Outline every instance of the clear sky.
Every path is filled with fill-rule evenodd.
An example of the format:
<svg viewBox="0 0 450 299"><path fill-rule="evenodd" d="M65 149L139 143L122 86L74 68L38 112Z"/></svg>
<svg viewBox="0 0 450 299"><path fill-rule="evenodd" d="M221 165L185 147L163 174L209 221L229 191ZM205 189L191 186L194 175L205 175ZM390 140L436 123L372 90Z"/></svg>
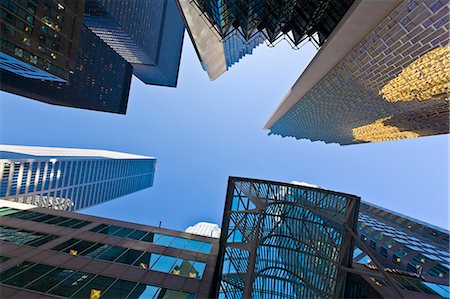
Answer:
<svg viewBox="0 0 450 299"><path fill-rule="evenodd" d="M160 220L163 227L182 230L200 220L221 224L228 176L240 176L287 182L295 180L316 184L323 188L360 195L364 200L448 229L449 197L449 139L448 135L389 142L345 146L270 136L261 128L314 55L316 50L310 43L299 50L292 50L285 41L272 48L261 44L251 56L247 56L216 81L211 82L201 67L191 43L186 34L184 43L177 89L145 85L133 77L127 112L125 116L71 108L59 107L1 92L1 142L11 144L105 149L154 156L158 159L154 187L83 211L84 213L157 226Z"/></svg>

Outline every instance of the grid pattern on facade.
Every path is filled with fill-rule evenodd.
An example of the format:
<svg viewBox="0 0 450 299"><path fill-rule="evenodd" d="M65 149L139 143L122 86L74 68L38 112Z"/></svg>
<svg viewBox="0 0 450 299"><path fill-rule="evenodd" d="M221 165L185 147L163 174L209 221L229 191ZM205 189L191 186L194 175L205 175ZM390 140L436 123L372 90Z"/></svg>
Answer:
<svg viewBox="0 0 450 299"><path fill-rule="evenodd" d="M81 298L91 298L86 293L93 289L99 292L97 298L196 298L210 298L209 294L218 250L218 240L213 238L198 236L182 232L85 215L67 211L59 211L34 207L0 199L0 242L2 248L0 290L5 297L31 298L43 293L47 296L59 296ZM20 276L16 270L24 261L37 265L44 264L50 270L39 274L24 272ZM73 276L75 280L68 280L66 286L63 281L68 277L55 270L63 267L71 275L75 273L88 273L89 278L78 280L81 276ZM118 294L111 292L110 287L116 281L128 287ZM152 292L129 293L134 288L141 285L150 285ZM103 285L92 286L89 281L97 284L96 277L107 282ZM51 273L58 274L54 278Z"/></svg>
<svg viewBox="0 0 450 299"><path fill-rule="evenodd" d="M445 1L431 1L405 0L367 36L358 44L313 88L303 97L281 118L270 129L270 134L324 141L328 143L334 142L342 145L365 142L375 142L449 133L449 115L448 90L450 58L448 54L448 42L449 28L448 21L449 11Z"/></svg>
<svg viewBox="0 0 450 299"><path fill-rule="evenodd" d="M5 0L0 2L1 48L2 52L22 62L35 67L46 73L38 78L48 80L67 81L69 77L69 71L74 69L84 5L84 0L80 1L42 0L33 1L27 0ZM6 68L20 75L28 77L39 77L40 72L26 70L18 63L10 62Z"/></svg>
<svg viewBox="0 0 450 299"><path fill-rule="evenodd" d="M155 166L155 159L82 159L78 158L68 159L9 160L0 160L0 198L16 202L27 203L50 208L68 210L79 210L152 186Z"/></svg>
<svg viewBox="0 0 450 299"><path fill-rule="evenodd" d="M99 275L82 271L78 271L66 268L24 261L16 266L0 272L0 283L43 293L50 295L63 296L66 298L135 298L168 299L172 298L189 299L197 298L195 294L136 282Z"/></svg>
<svg viewBox="0 0 450 299"><path fill-rule="evenodd" d="M352 4L353 0L336 1L336 0L306 1L301 0L297 1L241 1L231 0L217 1L196 0L191 1L213 26L211 26L221 40L226 41L231 38L237 37L244 43L251 44L255 37L265 39L271 46L281 39L286 39L293 47L298 48L306 38L313 41L318 45L322 45L326 39Z"/></svg>
<svg viewBox="0 0 450 299"><path fill-rule="evenodd" d="M132 66L99 38L85 26L83 25L81 30L80 41L75 69L69 74L69 83L63 83L51 81L44 81L21 77L14 73L3 71L1 73L1 89L5 91L51 104L101 111L125 114L127 106L132 74Z"/></svg>
<svg viewBox="0 0 450 299"><path fill-rule="evenodd" d="M294 185L249 179L230 178L228 188L221 238L221 252L218 257L221 262L221 274L218 293L224 298L265 298L269 297L284 298L311 298L315 297L326 298L336 297L341 291L345 278L340 271L341 266L348 266L352 263L350 253L353 244L344 226L352 227L356 225L356 214L360 199L354 196Z"/></svg>
<svg viewBox="0 0 450 299"><path fill-rule="evenodd" d="M166 8L167 1L115 1L93 0L86 0L85 16L83 22L98 36L125 59L130 63L152 64L156 64L157 60L159 47L157 42L160 38L163 19L163 13Z"/></svg>
<svg viewBox="0 0 450 299"><path fill-rule="evenodd" d="M383 265L400 270L422 275L426 280L428 276L448 279L450 270L449 237L449 233L440 229L433 228L429 226L376 207L366 203L362 203L358 221L358 234L361 240L367 244L369 248L375 255L379 257ZM363 255L357 258L357 262L364 264L370 263L370 259Z"/></svg>

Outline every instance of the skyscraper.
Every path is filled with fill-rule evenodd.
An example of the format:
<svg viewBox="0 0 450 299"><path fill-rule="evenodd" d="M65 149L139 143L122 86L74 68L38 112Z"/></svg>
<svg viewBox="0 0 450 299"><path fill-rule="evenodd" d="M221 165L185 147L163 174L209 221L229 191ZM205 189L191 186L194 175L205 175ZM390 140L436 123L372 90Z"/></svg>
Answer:
<svg viewBox="0 0 450 299"><path fill-rule="evenodd" d="M301 0L276 2L267 0L261 1L245 1L227 0L223 1L185 0L178 0L179 6L184 18L187 29L202 64L212 81L214 80L245 55L250 54L255 47L264 42L272 46L283 39L288 41L295 48L299 48L305 41L313 41L318 47L323 44L352 4L353 0L338 1L334 0L309 1Z"/></svg>
<svg viewBox="0 0 450 299"><path fill-rule="evenodd" d="M190 226L184 231L186 232L194 234L206 236L210 237L219 238L221 230L219 226L216 224L205 222L200 222L192 226Z"/></svg>
<svg viewBox="0 0 450 299"><path fill-rule="evenodd" d="M176 6L175 0L145 1L134 0L124 1L87 0L83 22L100 38L133 66L133 74L146 84L151 84L169 86L176 86L184 31L184 25Z"/></svg>
<svg viewBox="0 0 450 299"><path fill-rule="evenodd" d="M64 210L79 210L117 198L152 186L156 162L155 158L109 151L86 149L58 148L26 146L0 145L0 198L12 201L31 204L43 207Z"/></svg>
<svg viewBox="0 0 450 299"><path fill-rule="evenodd" d="M1 256L0 289L3 298L36 298L41 296L47 298L116 298L181 299L209 298L218 249L218 239L171 230L92 216L66 211L59 211L35 207L28 205L0 200L0 214L1 218L0 233Z"/></svg>
<svg viewBox="0 0 450 299"><path fill-rule="evenodd" d="M434 290L438 291L442 289L450 291L448 284L450 267L450 261L449 232L443 229L374 205L362 202L360 207L360 211L358 217L358 236L364 242L368 249L380 262L384 267L414 274L422 277L419 283L415 283L411 288L419 289L423 286L432 288ZM371 258L360 249L356 249L354 256L355 262L365 265L371 265ZM435 286L435 284L441 285L442 287Z"/></svg>
<svg viewBox="0 0 450 299"><path fill-rule="evenodd" d="M274 182L254 179L230 177L227 192L216 272L215 296L221 298L450 298L450 289L448 279L449 246L448 242L449 232L367 203L361 203L358 197L351 195L303 185Z"/></svg>
<svg viewBox="0 0 450 299"><path fill-rule="evenodd" d="M2 90L51 104L108 112L124 114L126 113L132 73L132 66L86 27L83 25L81 30L79 47L76 62L76 66L69 76L69 82L42 81L17 75L8 71L2 70L0 74L1 82L0 86Z"/></svg>
<svg viewBox="0 0 450 299"><path fill-rule="evenodd" d="M67 82L69 78L69 72L74 69L78 46L84 6L84 0L74 1L50 0L4 0L0 2L1 12L1 38L0 69L4 69L24 77L45 80Z"/></svg>
<svg viewBox="0 0 450 299"><path fill-rule="evenodd" d="M271 134L322 141L344 145L368 142L377 142L449 133L449 106L448 95L450 78L449 74L450 56L448 19L449 11L448 5L441 1L391 0L387 1L356 1L346 16L336 28L264 126Z"/></svg>

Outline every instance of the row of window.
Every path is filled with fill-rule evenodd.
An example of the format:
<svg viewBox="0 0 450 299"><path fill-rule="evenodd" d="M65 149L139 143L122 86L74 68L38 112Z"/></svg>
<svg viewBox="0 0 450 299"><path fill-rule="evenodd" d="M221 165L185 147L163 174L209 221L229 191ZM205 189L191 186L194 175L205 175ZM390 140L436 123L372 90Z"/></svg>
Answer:
<svg viewBox="0 0 450 299"><path fill-rule="evenodd" d="M89 231L123 238L127 238L180 249L200 252L209 254L212 248L212 244L209 242L205 242L178 237L171 236L150 232L112 225L100 224ZM0 208L0 216L3 216L25 220L38 222L65 227L70 227L76 229L83 227L91 223L90 221L76 219L30 211L24 211L6 207Z"/></svg>
<svg viewBox="0 0 450 299"><path fill-rule="evenodd" d="M4 216L14 218L31 221L45 223L51 225L55 225L65 227L69 227L74 229L78 229L87 225L91 223L90 221L76 219L65 217L52 215L29 211L24 211L6 207L2 207L4 208L0 208L0 216Z"/></svg>
<svg viewBox="0 0 450 299"><path fill-rule="evenodd" d="M212 244L208 242L204 242L196 240L192 240L184 238L165 235L151 232L147 232L139 230L111 225L102 224L98 226L91 229L90 231L119 237L126 238L148 242L159 245L181 249L195 251L204 253L209 254L212 248Z"/></svg>
<svg viewBox="0 0 450 299"><path fill-rule="evenodd" d="M417 269L419 269L427 260L423 254L420 253L407 263L407 270L414 273L417 273ZM413 251L406 246L401 245L392 255L391 261L400 267L401 263L402 257ZM450 269L442 264L438 264L427 271L429 275L442 278L448 275ZM388 257L388 250L386 247L386 242L379 249L381 255L386 258ZM375 251L377 243L373 240L369 240L369 247ZM367 242L368 238L362 233L361 238L362 242ZM370 258L365 259L361 258L358 262L361 263L366 263L368 259L370 263ZM390 249L392 246L387 245Z"/></svg>
<svg viewBox="0 0 450 299"><path fill-rule="evenodd" d="M153 253L139 250L129 249L123 247L110 245L88 241L75 239L71 239L51 249L53 250L68 253L74 255L86 256L97 259L111 261L124 264L136 266L141 268L194 278L200 279L203 275L206 263L163 255Z"/></svg>
<svg viewBox="0 0 450 299"><path fill-rule="evenodd" d="M4 284L68 298L121 298L170 299L174 298L187 299L192 299L197 298L195 294L153 286L135 282L119 279L63 268L28 262L24 262L14 267L6 270L0 273L0 282Z"/></svg>
<svg viewBox="0 0 450 299"><path fill-rule="evenodd" d="M8 242L13 243L19 245L25 245L30 246L37 247L58 238L58 236L45 234L44 233L40 233L9 227L4 226L0 226L0 241Z"/></svg>

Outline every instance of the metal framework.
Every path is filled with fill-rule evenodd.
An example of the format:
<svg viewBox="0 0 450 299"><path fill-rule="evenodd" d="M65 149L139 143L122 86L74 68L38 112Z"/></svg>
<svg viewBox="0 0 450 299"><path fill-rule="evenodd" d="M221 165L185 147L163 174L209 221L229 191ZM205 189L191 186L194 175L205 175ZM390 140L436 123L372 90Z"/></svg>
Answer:
<svg viewBox="0 0 450 299"><path fill-rule="evenodd" d="M221 276L217 291L224 298L335 298L344 290L346 272L340 270L351 267L354 241L347 227L354 230L356 226L359 203L359 198L352 195L295 185L251 179L230 177L229 181L221 237L221 251L219 255L219 264Z"/></svg>
<svg viewBox="0 0 450 299"><path fill-rule="evenodd" d="M285 39L296 49L300 48L304 41L310 40L317 46L321 46L325 41L355 0L284 0L280 1L268 0L190 0L190 3L196 7L212 26L217 35L223 42L233 37L237 36L247 43L251 43L256 39L264 38L269 45L275 45L280 39Z"/></svg>

